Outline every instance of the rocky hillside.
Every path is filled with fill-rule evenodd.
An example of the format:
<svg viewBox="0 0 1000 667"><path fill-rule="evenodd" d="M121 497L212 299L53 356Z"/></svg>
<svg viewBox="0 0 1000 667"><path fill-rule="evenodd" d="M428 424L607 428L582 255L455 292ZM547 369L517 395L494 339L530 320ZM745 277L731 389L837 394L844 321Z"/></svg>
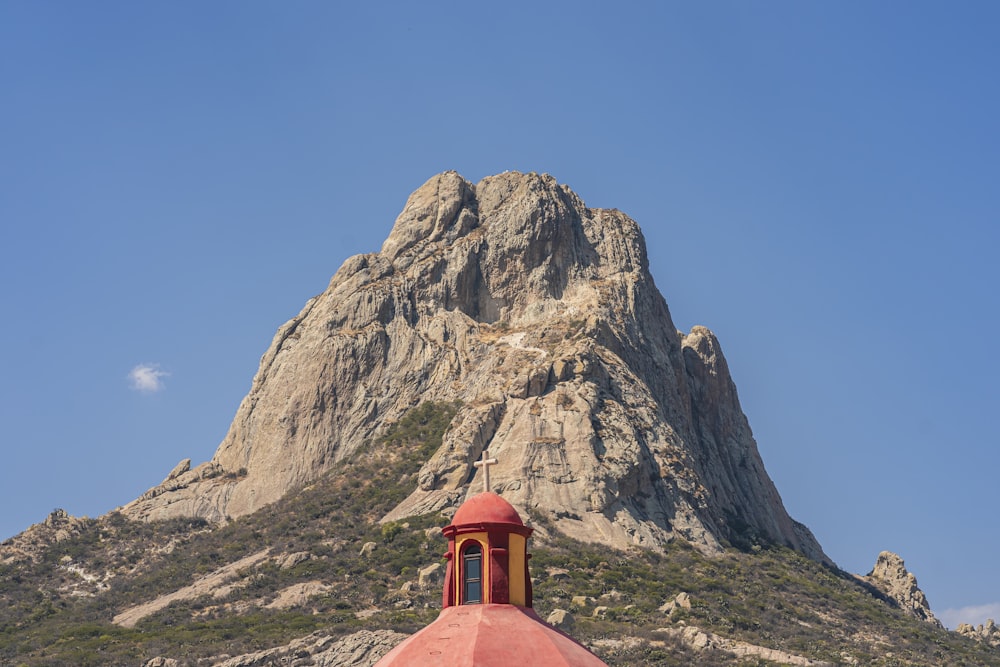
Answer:
<svg viewBox="0 0 1000 667"><path fill-rule="evenodd" d="M519 508L543 512L566 535L615 546L641 545L659 547L677 535L711 554L727 543L769 542L789 546L817 560L827 560L809 530L790 519L761 461L717 338L703 326L680 334L648 271L645 243L637 224L618 210L589 209L576 194L547 175L506 173L473 184L450 171L434 177L411 195L379 253L350 257L322 293L278 331L228 432L212 460L192 469L183 461L161 484L124 508L126 516L141 519L199 517L213 522L250 513L323 475L423 400L462 403L440 447L422 469L410 495L384 518L389 521L457 506L475 480L474 462L486 447L500 462L493 472L496 490Z"/></svg>
<svg viewBox="0 0 1000 667"><path fill-rule="evenodd" d="M24 535L25 543L0 545L0 665L95 667L109 665L160 667L369 666L405 636L434 619L440 607L443 540L440 528L449 518L437 511L396 523L378 520L407 496L423 465L437 448L455 413L455 405L424 403L313 483L253 513L219 526L194 518L141 523L116 512L99 519L74 519L60 512ZM819 563L785 546L754 546L707 556L680 539L659 550L639 547L619 549L564 537L542 514L527 516L535 531L531 544L535 608L544 619L569 630L612 666L686 665L747 667L753 665L977 666L1000 665L1000 653L975 631L963 636L922 620L888 593L913 578L905 569L881 568L871 582Z"/></svg>
<svg viewBox="0 0 1000 667"><path fill-rule="evenodd" d="M411 196L379 253L349 258L321 293L277 333L227 435L212 460L194 467L185 459L155 489L100 519L75 518L62 511L0 545L0 665L140 667L306 665L366 666L436 615L440 605L442 531L458 504L482 482L473 462L486 451L500 461L492 470L493 488L513 503L534 529L531 563L536 610L551 623L567 628L611 665L1000 665L996 624L949 633L934 619L926 599L898 556L883 552L867 577L843 573L832 564L807 529L789 518L761 460L717 339L704 327L680 334L648 272L645 246L637 225L619 211L592 209L547 175L506 173L471 184L453 172L433 177Z"/></svg>

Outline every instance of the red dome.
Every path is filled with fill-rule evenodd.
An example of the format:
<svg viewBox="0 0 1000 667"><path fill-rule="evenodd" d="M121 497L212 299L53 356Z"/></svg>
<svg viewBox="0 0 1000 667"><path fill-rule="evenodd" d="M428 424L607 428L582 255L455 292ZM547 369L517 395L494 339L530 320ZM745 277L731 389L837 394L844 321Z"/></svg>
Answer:
<svg viewBox="0 0 1000 667"><path fill-rule="evenodd" d="M511 667L607 667L606 663L570 637L543 622L531 609L503 604L456 606L445 608L434 622L396 647L377 663L375 667Z"/></svg>
<svg viewBox="0 0 1000 667"><path fill-rule="evenodd" d="M491 523L498 524L510 524L518 526L524 525L516 510L505 500L497 494L490 492L482 492L465 501L455 514L452 520L454 526Z"/></svg>

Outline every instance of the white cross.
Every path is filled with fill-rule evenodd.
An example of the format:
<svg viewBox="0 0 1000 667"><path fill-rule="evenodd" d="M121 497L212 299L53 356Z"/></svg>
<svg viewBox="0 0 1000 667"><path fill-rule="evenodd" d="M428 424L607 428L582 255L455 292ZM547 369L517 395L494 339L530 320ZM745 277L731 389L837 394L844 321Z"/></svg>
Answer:
<svg viewBox="0 0 1000 667"><path fill-rule="evenodd" d="M490 487L489 466L499 463L496 458L486 458L488 452L484 449L482 452L482 459L473 463L474 467L483 469L484 475L484 490L489 493Z"/></svg>

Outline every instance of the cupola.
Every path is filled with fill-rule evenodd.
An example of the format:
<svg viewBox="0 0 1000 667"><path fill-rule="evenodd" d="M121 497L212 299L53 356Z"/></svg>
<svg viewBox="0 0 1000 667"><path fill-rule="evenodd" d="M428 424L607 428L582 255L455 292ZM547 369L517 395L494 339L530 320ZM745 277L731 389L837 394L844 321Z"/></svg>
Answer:
<svg viewBox="0 0 1000 667"><path fill-rule="evenodd" d="M461 506L454 516L451 524L442 530L448 540L447 563L442 602L444 608L456 605L481 604L512 604L524 607L532 607L532 593L528 568L527 539L533 530L525 526L514 508L496 493L484 492L472 497Z"/></svg>
<svg viewBox="0 0 1000 667"><path fill-rule="evenodd" d="M469 498L458 510L443 531L448 540L447 563L441 612L435 621L397 646L375 664L379 667L607 667L604 662L568 635L546 624L532 609L531 581L528 566L527 540L533 531L523 523L513 506L494 492L487 491ZM487 490L489 466L495 459L485 459L476 465L483 468Z"/></svg>

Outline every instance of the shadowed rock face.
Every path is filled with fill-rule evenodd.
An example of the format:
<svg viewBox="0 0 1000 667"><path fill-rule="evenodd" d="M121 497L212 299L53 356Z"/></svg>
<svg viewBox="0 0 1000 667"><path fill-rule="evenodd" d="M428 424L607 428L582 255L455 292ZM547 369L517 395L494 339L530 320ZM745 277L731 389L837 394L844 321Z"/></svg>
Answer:
<svg viewBox="0 0 1000 667"><path fill-rule="evenodd" d="M791 546L816 559L827 559L807 529L789 518L760 458L716 337L702 326L679 334L649 273L644 241L636 223L618 210L589 209L574 193L547 175L506 173L471 184L452 171L434 177L412 194L379 253L348 258L326 289L278 331L226 436L212 460L193 469L181 464L162 484L124 508L128 515L149 519L193 515L215 520L249 513L321 475L422 401L463 401L439 449L421 471L413 493L387 520L457 505L468 492L480 490L482 472L471 466L485 448L500 461L490 472L494 489L515 505L547 513L567 535L614 545L659 545L676 535L712 552L725 540L766 539Z"/></svg>

